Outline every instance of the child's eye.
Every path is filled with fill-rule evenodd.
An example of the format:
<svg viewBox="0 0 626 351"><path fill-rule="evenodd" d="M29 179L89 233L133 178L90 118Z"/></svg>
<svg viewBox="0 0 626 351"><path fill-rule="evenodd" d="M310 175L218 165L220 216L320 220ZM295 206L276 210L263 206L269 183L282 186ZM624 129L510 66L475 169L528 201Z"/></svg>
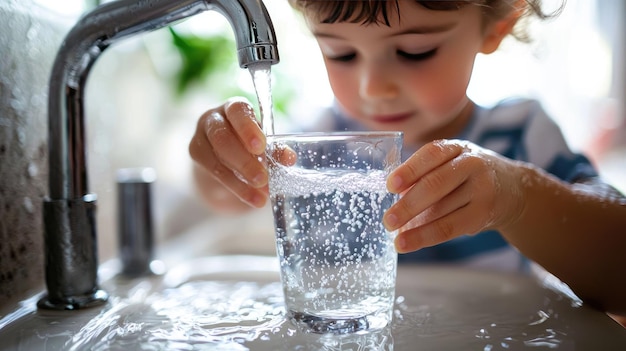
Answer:
<svg viewBox="0 0 626 351"><path fill-rule="evenodd" d="M356 54L349 54L345 55L338 56L332 57L328 57L329 60L341 62L348 62L353 60L356 56Z"/></svg>
<svg viewBox="0 0 626 351"><path fill-rule="evenodd" d="M436 54L437 50L437 48L433 49L425 52L413 54L414 53L409 53L399 50L398 49L397 54L401 57L411 61L421 61L426 60L432 57Z"/></svg>

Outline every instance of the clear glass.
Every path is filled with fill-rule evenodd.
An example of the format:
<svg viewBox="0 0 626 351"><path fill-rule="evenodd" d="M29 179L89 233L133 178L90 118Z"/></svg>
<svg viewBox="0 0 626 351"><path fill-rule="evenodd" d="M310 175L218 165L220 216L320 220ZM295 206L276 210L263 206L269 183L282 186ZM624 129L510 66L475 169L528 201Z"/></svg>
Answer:
<svg viewBox="0 0 626 351"><path fill-rule="evenodd" d="M382 329L390 323L394 298L397 266L397 255L393 243L396 232L387 232L382 223L382 215L398 199L386 189L386 176L401 163L402 132L335 132L280 135L268 136L268 160L270 175L270 190L275 226L277 252L280 264L287 316L297 326L307 331L319 333L347 333L363 330Z"/></svg>

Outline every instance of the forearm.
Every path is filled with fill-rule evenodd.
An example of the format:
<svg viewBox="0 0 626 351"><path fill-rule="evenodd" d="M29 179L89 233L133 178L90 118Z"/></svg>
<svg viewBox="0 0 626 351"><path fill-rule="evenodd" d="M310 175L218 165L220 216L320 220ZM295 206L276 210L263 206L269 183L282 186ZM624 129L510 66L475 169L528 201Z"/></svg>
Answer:
<svg viewBox="0 0 626 351"><path fill-rule="evenodd" d="M532 166L525 166L520 168L522 179L521 189L523 206L518 218L501 229L503 235L526 256L541 265L566 283L584 300L604 310L620 314L626 314L626 200L616 192L611 192L596 185L586 184L567 184Z"/></svg>

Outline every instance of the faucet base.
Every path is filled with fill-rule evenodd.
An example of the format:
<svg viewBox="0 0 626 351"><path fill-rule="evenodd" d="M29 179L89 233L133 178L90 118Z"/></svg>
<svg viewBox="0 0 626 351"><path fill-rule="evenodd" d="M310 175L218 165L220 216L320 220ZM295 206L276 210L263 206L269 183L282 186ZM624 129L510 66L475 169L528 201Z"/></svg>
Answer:
<svg viewBox="0 0 626 351"><path fill-rule="evenodd" d="M38 301L37 305L39 309L58 310L75 310L89 308L99 306L105 304L107 301L109 296L106 291L99 289L90 294L72 297L64 300L52 299L47 294Z"/></svg>

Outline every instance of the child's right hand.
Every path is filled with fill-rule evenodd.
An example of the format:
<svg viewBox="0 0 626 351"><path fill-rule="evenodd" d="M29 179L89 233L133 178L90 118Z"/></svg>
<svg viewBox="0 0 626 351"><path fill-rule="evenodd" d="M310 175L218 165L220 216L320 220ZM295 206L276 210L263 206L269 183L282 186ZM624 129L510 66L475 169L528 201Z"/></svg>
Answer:
<svg viewBox="0 0 626 351"><path fill-rule="evenodd" d="M205 112L198 121L195 133L189 144L189 153L195 164L194 175L200 191L210 206L223 212L240 212L251 207L264 207L268 197L268 172L264 163L266 139L255 117L254 111L251 105L246 99L237 97L228 100L225 104Z"/></svg>

